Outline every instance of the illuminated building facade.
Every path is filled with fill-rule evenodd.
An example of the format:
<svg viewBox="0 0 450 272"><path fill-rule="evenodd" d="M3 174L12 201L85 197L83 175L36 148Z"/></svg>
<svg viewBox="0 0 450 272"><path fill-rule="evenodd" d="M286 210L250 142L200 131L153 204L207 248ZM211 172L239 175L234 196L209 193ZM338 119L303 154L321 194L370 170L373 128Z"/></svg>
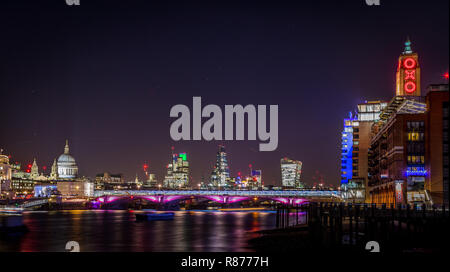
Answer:
<svg viewBox="0 0 450 272"><path fill-rule="evenodd" d="M64 153L59 156L57 162L57 167L58 175L59 179L65 179L72 180L76 178L78 174L78 168L76 163L74 157L70 155L69 151L69 147L68 140L66 140L66 144L64 149Z"/></svg>
<svg viewBox="0 0 450 272"><path fill-rule="evenodd" d="M171 189L179 189L188 187L189 183L189 163L187 159L187 153L173 154L172 152L172 158L171 162L167 166L167 175L166 175L163 183L163 187Z"/></svg>
<svg viewBox="0 0 450 272"><path fill-rule="evenodd" d="M25 194L29 194L33 192L34 188L39 182L34 180L30 178L30 173L25 172L18 170L17 171L13 171L12 176L11 185L11 189L16 195Z"/></svg>
<svg viewBox="0 0 450 272"><path fill-rule="evenodd" d="M446 90L430 90L425 97L410 99L395 96L382 115L383 120L373 126L373 136L370 151L370 170L371 178L369 184L372 203L402 204L411 203L441 204L448 200L448 158L448 119L448 104L449 94L447 85Z"/></svg>
<svg viewBox="0 0 450 272"><path fill-rule="evenodd" d="M95 190L119 190L125 188L124 180L122 174L113 174L106 172L105 172L101 174L97 174L94 181L94 186Z"/></svg>
<svg viewBox="0 0 450 272"><path fill-rule="evenodd" d="M263 184L262 183L262 170L252 170L251 173L252 182L253 188L257 189L262 188Z"/></svg>
<svg viewBox="0 0 450 272"><path fill-rule="evenodd" d="M225 149L225 146L221 145L219 145L219 149L216 156L216 162L213 170L211 174L211 186L216 188L220 187L225 188L229 186L230 186L230 176L228 163L227 156Z"/></svg>
<svg viewBox="0 0 450 272"><path fill-rule="evenodd" d="M375 123L372 127L372 133L371 146L369 152L369 180L370 202L375 203L400 204L407 203L448 204L448 84L430 85L427 89L426 97L421 96L420 73L418 54L411 51L411 43L409 39L405 44L405 49L399 58L396 76L396 95L390 102L380 115L380 121Z"/></svg>
<svg viewBox="0 0 450 272"><path fill-rule="evenodd" d="M425 113L410 114L404 113L394 113L386 124L378 124L376 130L371 141L370 156L370 180L369 184L372 203L401 204L406 202L406 173L407 169L424 169L425 159L425 135L424 131L425 125ZM416 176L408 176L410 191L414 188L418 201L425 201L424 183L425 179L423 174Z"/></svg>
<svg viewBox="0 0 450 272"><path fill-rule="evenodd" d="M148 178L143 183L143 189L154 189L158 187L158 183L155 174L150 173L149 175L148 173Z"/></svg>
<svg viewBox="0 0 450 272"><path fill-rule="evenodd" d="M3 197L7 197L9 194L11 190L12 170L12 168L9 162L9 158L8 156L3 154L3 150L1 150L0 153L0 198Z"/></svg>
<svg viewBox="0 0 450 272"><path fill-rule="evenodd" d="M370 146L371 127L373 123L379 120L381 111L386 107L387 102L377 101L368 101L357 105L357 115L344 120L344 130L342 133L341 181L341 190L345 199L350 202L365 202L368 194L367 190L368 184L368 150Z"/></svg>
<svg viewBox="0 0 450 272"><path fill-rule="evenodd" d="M88 197L92 197L94 194L94 183L90 182L86 180L79 180L75 181L58 181L57 184L57 189L63 197L67 198Z"/></svg>
<svg viewBox="0 0 450 272"><path fill-rule="evenodd" d="M300 179L301 175L302 167L302 163L303 162L294 160L287 158L282 158L280 162L281 168L281 177L282 187L285 188L303 188L304 186Z"/></svg>
<svg viewBox="0 0 450 272"><path fill-rule="evenodd" d="M350 118L344 120L344 129L342 132L341 156L341 185L348 184L352 177L353 168L352 165L353 139L353 126L356 126L358 122L353 118L350 113Z"/></svg>
<svg viewBox="0 0 450 272"><path fill-rule="evenodd" d="M407 39L404 50L398 59L398 62L396 76L396 96L421 96L421 91L420 82L421 78L420 69L418 58L418 54L412 51L411 44L411 40Z"/></svg>
<svg viewBox="0 0 450 272"><path fill-rule="evenodd" d="M78 168L74 158L70 155L68 142L66 139L66 144L64 149L64 153L59 156L58 159L53 161L50 174L47 177L43 172L39 173L39 167L36 158L22 170L21 165L16 162L16 164L10 165L12 171L11 175L11 179L9 183L9 188L12 195L33 194L35 186L54 185L59 181L87 181L83 178L77 178L78 172ZM45 171L46 167L44 166L41 170Z"/></svg>
<svg viewBox="0 0 450 272"><path fill-rule="evenodd" d="M38 166L35 158L34 157L33 163L31 168L30 177L32 179L37 179L39 177Z"/></svg>
<svg viewBox="0 0 450 272"><path fill-rule="evenodd" d="M50 197L53 195L57 195L58 193L57 189L57 185L53 184L42 184L40 185L36 185L34 188L34 196L38 198L43 197Z"/></svg>

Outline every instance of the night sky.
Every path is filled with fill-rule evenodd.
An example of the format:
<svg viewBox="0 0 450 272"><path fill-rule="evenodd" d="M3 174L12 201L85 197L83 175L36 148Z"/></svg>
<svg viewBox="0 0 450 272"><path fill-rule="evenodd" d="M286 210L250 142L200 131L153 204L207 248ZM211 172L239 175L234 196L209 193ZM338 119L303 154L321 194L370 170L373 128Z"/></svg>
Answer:
<svg viewBox="0 0 450 272"><path fill-rule="evenodd" d="M77 161L80 175L92 177L105 171L124 174L127 180L132 180L137 172L143 178L142 164L146 161L161 183L170 157L170 147L175 146L175 152L187 152L194 184L200 182L202 175L208 178L214 165L219 142L226 145L232 176L239 171L246 173L250 164L262 171L264 184L280 184L280 158L285 156L303 161L303 180L311 186L314 176L323 175L326 184L338 184L340 180L340 136L343 121L359 102L376 99L390 100L393 95L397 60L407 36L411 38L413 51L418 52L422 73L422 91L429 83L443 83L442 74L449 70L449 1L381 0L381 6L367 6L364 0L340 1L222 1L103 1L81 0L81 6L67 6L65 0L39 1L2 1L0 8L0 66L1 116L0 147L16 161L29 164L35 156L40 167L46 165L48 174L52 161L63 152L65 138L70 140L71 153ZM248 104L279 105L279 148L272 152L258 152L259 141L185 141L175 142L170 139L169 128L174 119L169 117L170 108L177 104L184 104L192 108L192 96L202 96L202 105Z"/></svg>

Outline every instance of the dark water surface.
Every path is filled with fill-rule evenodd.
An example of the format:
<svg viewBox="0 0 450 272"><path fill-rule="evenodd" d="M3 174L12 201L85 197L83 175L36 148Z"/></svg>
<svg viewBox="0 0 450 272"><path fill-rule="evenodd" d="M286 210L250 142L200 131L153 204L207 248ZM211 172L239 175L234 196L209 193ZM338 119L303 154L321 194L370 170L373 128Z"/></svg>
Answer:
<svg viewBox="0 0 450 272"><path fill-rule="evenodd" d="M272 212L221 212L199 211L176 211L174 219L170 221L155 221L135 222L135 212L131 211L115 210L69 210L67 211L32 212L24 212L24 223L30 231L24 234L0 239L0 251L65 251L65 246L68 241L77 241L82 251L158 251L162 252L179 251L223 251L227 252L238 251L252 251L247 245L247 239L257 236L252 231L275 228L276 214Z"/></svg>

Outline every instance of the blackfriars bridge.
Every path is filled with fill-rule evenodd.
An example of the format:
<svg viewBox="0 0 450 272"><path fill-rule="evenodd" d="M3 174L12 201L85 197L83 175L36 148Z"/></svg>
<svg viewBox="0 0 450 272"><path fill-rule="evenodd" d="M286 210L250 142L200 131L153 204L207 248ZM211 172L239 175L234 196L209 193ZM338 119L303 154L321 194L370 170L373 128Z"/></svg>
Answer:
<svg viewBox="0 0 450 272"><path fill-rule="evenodd" d="M248 200L273 201L288 205L298 205L305 202L324 201L339 201L341 198L340 192L335 190L122 190L118 191L110 190L102 190L94 192L95 201L101 203L111 203L119 200L136 199L143 199L151 202L165 204L174 201L180 201L195 198L199 199L203 198L211 201L223 204L230 204Z"/></svg>

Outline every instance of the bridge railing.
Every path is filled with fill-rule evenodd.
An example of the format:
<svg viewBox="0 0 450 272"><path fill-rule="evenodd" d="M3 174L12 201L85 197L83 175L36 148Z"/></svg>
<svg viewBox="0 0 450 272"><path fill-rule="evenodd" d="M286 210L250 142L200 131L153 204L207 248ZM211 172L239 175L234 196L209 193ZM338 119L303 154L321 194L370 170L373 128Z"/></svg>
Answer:
<svg viewBox="0 0 450 272"><path fill-rule="evenodd" d="M48 199L38 199L40 200L35 200L23 203L23 204L19 206L23 208L28 208L36 206L44 205L44 204L48 203Z"/></svg>

